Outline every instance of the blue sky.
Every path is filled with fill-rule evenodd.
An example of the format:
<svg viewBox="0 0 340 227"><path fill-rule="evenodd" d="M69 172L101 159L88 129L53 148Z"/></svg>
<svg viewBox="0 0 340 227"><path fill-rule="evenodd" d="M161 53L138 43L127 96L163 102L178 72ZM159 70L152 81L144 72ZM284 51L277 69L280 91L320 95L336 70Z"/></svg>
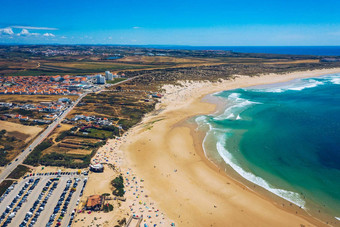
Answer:
<svg viewBox="0 0 340 227"><path fill-rule="evenodd" d="M174 0L170 1L156 0L124 0L120 1L112 0L60 0L56 1L46 0L0 0L1 5L0 22L0 43L27 43L32 44L41 43L82 44L121 44L144 45L148 44L217 46L286 45L340 45L340 1L336 0L321 1L305 0L265 0L261 1L249 0L205 0Z"/></svg>

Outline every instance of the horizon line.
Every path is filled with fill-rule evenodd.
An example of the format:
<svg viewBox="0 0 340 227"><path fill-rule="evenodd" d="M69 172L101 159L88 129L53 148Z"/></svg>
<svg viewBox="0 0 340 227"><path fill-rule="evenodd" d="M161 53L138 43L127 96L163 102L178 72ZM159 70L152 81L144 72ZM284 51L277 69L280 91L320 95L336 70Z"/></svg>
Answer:
<svg viewBox="0 0 340 227"><path fill-rule="evenodd" d="M69 43L65 44L61 43L35 43L37 44L29 43L0 43L0 47L5 45L9 46L20 45L38 45L36 46L42 45L40 46L49 45L59 45L72 46L76 45L89 46L137 46L172 46L177 47L175 46L182 47L233 47L340 47L340 43L339 45L201 45L171 44L98 44L89 44L83 43L73 44Z"/></svg>

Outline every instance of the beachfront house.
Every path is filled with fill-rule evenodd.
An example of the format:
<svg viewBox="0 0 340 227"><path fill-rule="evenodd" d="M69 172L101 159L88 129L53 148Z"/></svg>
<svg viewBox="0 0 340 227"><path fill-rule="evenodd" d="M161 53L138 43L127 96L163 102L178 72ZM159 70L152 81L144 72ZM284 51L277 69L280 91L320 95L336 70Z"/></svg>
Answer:
<svg viewBox="0 0 340 227"><path fill-rule="evenodd" d="M97 211L101 210L103 205L104 201L103 197L100 195L92 195L88 197L85 208L87 210Z"/></svg>

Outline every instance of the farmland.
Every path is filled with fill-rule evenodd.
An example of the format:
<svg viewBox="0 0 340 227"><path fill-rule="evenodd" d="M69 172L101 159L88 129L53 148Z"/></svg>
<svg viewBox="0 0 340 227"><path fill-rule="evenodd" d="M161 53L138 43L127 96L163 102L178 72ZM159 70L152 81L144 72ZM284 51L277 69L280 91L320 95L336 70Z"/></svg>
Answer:
<svg viewBox="0 0 340 227"><path fill-rule="evenodd" d="M321 57L266 54L253 54L235 53L230 51L178 50L159 49L138 47L104 46L4 46L0 46L0 75L27 76L54 75L63 75L67 74L74 75L79 75L101 73L107 70L115 72L143 70L149 70L169 68L205 66L209 65L232 64L253 64L257 63L270 64L285 64L318 63Z"/></svg>

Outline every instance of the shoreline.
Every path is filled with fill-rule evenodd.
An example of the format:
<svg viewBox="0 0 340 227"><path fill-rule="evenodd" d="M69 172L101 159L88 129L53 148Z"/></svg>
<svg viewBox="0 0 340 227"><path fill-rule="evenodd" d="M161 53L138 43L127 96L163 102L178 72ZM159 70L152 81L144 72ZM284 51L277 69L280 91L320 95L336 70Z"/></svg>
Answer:
<svg viewBox="0 0 340 227"><path fill-rule="evenodd" d="M146 116L140 124L132 129L127 138L128 144L123 144L122 148L126 151L127 163L135 169L138 175L145 179L145 185L151 192L150 197L154 199L165 212L170 217L180 226L193 226L198 223L207 225L212 224L218 226L225 224L223 220L230 215L233 225L243 225L251 223L255 225L284 225L289 224L326 225L305 212L295 213L296 207L292 209L282 208L276 200L253 191L244 183L237 180L225 173L218 170L218 167L205 156L202 146L202 138L184 122L195 115L208 114L216 111L216 105L201 99L207 95L221 91L258 85L278 83L300 78L311 77L340 72L340 68L332 69L298 72L280 75L272 74L255 77L239 76L235 79L217 83L205 82L183 83L184 88L171 85L165 85L166 94L158 106L156 111ZM214 187L204 184L196 184L202 180L202 176L215 179L217 182L211 182ZM179 152L170 147L174 142L186 148L184 152ZM203 196L209 198L220 204L211 206L211 201L199 198ZM229 197L249 197L238 199L246 201L239 202L229 199ZM166 193L172 195L168 199L158 195ZM270 215L257 212L260 207L265 213L270 209ZM182 204L183 199L191 201L192 205ZM210 205L204 209L197 209L201 204ZM170 186L170 190L162 185L162 181ZM147 124L151 124L151 130L145 129ZM197 218L199 212L208 213ZM241 210L233 212L234 205ZM220 199L228 204L220 203L216 198ZM154 169L158 174L150 174ZM177 185L182 185L184 189L179 189ZM158 165L162 166L161 170L156 169ZM205 184L211 181L209 179L205 179ZM219 188L223 191L218 196ZM152 144L153 140L161 142ZM227 189L228 185L233 189ZM193 182L188 184L187 180ZM192 201L201 200L196 203ZM220 210L220 206L225 208ZM171 201L177 201L177 204Z"/></svg>

